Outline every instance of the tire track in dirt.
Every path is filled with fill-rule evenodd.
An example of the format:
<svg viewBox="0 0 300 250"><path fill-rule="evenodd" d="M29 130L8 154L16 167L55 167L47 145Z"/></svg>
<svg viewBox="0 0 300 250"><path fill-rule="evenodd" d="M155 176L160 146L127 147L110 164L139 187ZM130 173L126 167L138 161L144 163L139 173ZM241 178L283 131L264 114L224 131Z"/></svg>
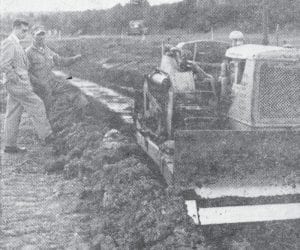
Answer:
<svg viewBox="0 0 300 250"><path fill-rule="evenodd" d="M29 249L63 249L74 246L82 246L82 248L88 246L83 243L89 236L89 227L80 222L86 218L87 214L80 214L76 212L77 206L79 202L82 185L78 179L70 180L63 180L62 175L46 175L44 168L46 161L51 158L51 151L49 148L40 146L34 136L33 127L27 115L24 114L20 128L20 144L26 146L29 150L27 154L21 155L13 155L5 154L1 150L1 220L0 249ZM3 138L3 125L1 131L1 138ZM3 122L3 114L1 119Z"/></svg>

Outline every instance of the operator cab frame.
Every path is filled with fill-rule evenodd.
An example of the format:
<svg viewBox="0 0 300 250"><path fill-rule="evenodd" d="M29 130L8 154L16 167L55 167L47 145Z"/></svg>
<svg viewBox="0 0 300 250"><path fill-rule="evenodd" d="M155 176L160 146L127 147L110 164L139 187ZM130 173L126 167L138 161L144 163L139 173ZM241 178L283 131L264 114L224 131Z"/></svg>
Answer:
<svg viewBox="0 0 300 250"><path fill-rule="evenodd" d="M230 96L232 102L228 112L228 116L233 122L234 127L241 130L264 129L280 129L289 127L294 128L299 128L300 122L299 110L300 102L300 51L295 49L288 49L280 47L248 44L230 48L226 52L226 60L230 61L229 66L229 74L226 75L229 77L231 91Z"/></svg>

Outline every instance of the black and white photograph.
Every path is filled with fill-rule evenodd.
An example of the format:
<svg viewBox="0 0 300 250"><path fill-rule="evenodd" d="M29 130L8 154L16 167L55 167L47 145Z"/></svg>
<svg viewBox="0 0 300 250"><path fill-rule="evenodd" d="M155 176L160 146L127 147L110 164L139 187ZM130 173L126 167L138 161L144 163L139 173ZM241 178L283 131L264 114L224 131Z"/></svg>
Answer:
<svg viewBox="0 0 300 250"><path fill-rule="evenodd" d="M235 250L300 250L300 0L0 0L0 249L7 250Z"/></svg>

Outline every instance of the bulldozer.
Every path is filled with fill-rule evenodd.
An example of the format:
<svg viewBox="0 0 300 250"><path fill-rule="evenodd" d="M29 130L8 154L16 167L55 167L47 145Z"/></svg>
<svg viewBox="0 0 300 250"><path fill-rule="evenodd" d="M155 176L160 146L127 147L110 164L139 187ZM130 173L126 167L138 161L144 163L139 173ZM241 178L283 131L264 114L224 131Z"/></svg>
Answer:
<svg viewBox="0 0 300 250"><path fill-rule="evenodd" d="M134 118L137 142L146 153L155 162L168 185L178 185L184 190L188 213L196 224L202 225L300 219L300 50L254 44L248 44L230 47L226 43L214 41L193 41L193 42L181 43L174 47L163 44L160 68L145 76L142 95L137 96L134 109Z"/></svg>

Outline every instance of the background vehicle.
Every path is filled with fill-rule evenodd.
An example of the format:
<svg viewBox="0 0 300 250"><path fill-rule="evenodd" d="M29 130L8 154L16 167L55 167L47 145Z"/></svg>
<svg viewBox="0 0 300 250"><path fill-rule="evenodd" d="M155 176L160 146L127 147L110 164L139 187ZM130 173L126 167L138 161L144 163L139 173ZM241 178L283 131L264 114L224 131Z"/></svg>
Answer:
<svg viewBox="0 0 300 250"><path fill-rule="evenodd" d="M133 20L129 22L129 26L128 35L147 35L148 33L148 28L145 26L144 21L145 20Z"/></svg>

